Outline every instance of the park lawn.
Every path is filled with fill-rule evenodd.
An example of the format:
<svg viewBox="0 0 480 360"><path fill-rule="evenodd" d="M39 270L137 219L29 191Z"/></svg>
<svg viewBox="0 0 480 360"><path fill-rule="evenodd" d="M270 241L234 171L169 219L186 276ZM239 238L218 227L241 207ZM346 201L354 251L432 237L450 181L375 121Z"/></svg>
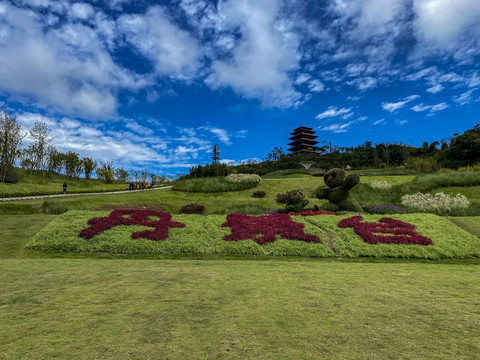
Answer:
<svg viewBox="0 0 480 360"><path fill-rule="evenodd" d="M475 359L480 352L480 307L478 301L480 290L480 273L477 265L456 265L417 263L352 263L313 261L240 261L63 259L8 259L0 261L0 280L2 287L0 294L0 359L42 359L58 358L81 359L306 359Z"/></svg>
<svg viewBox="0 0 480 360"><path fill-rule="evenodd" d="M54 181L50 180L45 180L41 183L33 182L32 183L26 182L21 182L13 184L0 182L0 197L9 197L52 194L61 194L63 191L63 181L58 180ZM128 190L128 184L118 183L107 184L104 182L96 180L89 180L82 179L78 180L66 180L68 187L67 186L68 193L95 192L115 191Z"/></svg>
<svg viewBox="0 0 480 360"><path fill-rule="evenodd" d="M463 217L449 217L449 221L450 220L457 225L480 238L480 217L476 216L467 216Z"/></svg>
<svg viewBox="0 0 480 360"><path fill-rule="evenodd" d="M462 194L468 198L469 200L480 201L480 186L473 186L469 187L450 187L438 188L430 192L434 194L441 192L452 196L456 196L458 193Z"/></svg>
<svg viewBox="0 0 480 360"><path fill-rule="evenodd" d="M346 257L373 257L384 258L393 257L426 259L461 258L480 257L480 239L468 232L457 226L452 226L452 222L448 218L430 214L418 214L374 215L363 215L363 222L375 222L384 217L393 218L416 226L415 230L420 234L429 238L433 241L433 245L422 245L376 244L369 244L356 234L353 228L340 228L336 225L343 219L351 217L352 214L332 217L324 216L317 216L307 217L307 221L326 230L333 239L333 249L338 255Z"/></svg>
<svg viewBox="0 0 480 360"><path fill-rule="evenodd" d="M55 202L64 203L72 210L96 209L105 204L146 203L161 204L169 213L179 213L181 206L191 203L196 203L204 205L206 214L215 214L224 213L226 209L247 204L251 204L268 209L281 208L285 206L275 200L278 193L285 192L294 188L301 188L309 201L308 207L324 205L325 200L320 200L315 197L315 192L318 187L324 185L322 177L309 176L298 178L281 178L265 179L255 188L241 191L217 193L192 193L169 190L161 190L119 194L86 196L71 198L55 198ZM410 180L413 176L408 175L382 176L393 184ZM265 198L254 198L252 195L254 190L262 190L266 192ZM25 200L20 203L29 203L39 208L44 200ZM361 181L367 183L377 178L364 176Z"/></svg>
<svg viewBox="0 0 480 360"><path fill-rule="evenodd" d="M89 240L79 237L79 233L88 226L87 221L94 217L108 216L109 212L87 211L70 211L57 218L34 236L26 246L31 249L51 251L68 251L84 253L132 254L186 254L209 255L213 254L246 256L251 255L318 257L369 257L386 258L390 257L432 259L445 259L480 258L480 239L455 225L446 218L430 214L405 214L388 216L417 226L417 232L433 240L433 245L368 244L350 228L345 229L336 226L341 220L353 216L349 215L340 216L326 215L304 217L298 216L291 217L295 221L305 224L304 232L318 236L321 243L307 243L302 241L282 239L278 234L276 242L260 245L249 239L237 241L225 241L224 237L233 231L228 227L221 227L227 218L223 215L173 215L172 221L185 224L185 228L169 228L167 240L155 241L147 239L132 239L131 234L136 231L148 230L152 228L137 226L117 226L100 234ZM364 221L377 222L383 215L364 215Z"/></svg>
<svg viewBox="0 0 480 360"><path fill-rule="evenodd" d="M252 240L230 241L223 240L224 235L230 234L231 229L222 227L227 217L223 215L211 215L207 216L193 215L174 215L170 221L186 224L185 228L169 228L167 240L155 241L147 239L132 239L131 234L136 231L148 230L152 228L137 226L117 226L100 234L89 240L79 237L79 233L88 226L87 221L94 217L108 216L109 212L77 211L70 211L57 218L34 236L26 246L31 249L50 251L65 251L85 253L131 254L185 254L208 255L214 254L231 255L263 255L286 256L322 257L335 256L328 246L328 239L325 233L317 227L307 223L305 231L320 237L321 243L306 243L302 241L282 239L279 235L274 243L259 245ZM297 217L297 221L306 224L301 217Z"/></svg>

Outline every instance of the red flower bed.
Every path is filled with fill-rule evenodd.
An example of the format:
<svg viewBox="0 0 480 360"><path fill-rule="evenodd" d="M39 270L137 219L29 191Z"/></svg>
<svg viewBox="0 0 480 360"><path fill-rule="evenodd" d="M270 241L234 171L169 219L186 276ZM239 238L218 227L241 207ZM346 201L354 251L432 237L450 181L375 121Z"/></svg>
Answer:
<svg viewBox="0 0 480 360"><path fill-rule="evenodd" d="M324 215L344 215L340 213L337 213L329 211L313 211L309 210L311 211L305 211L298 213L290 213L289 215L309 216Z"/></svg>
<svg viewBox="0 0 480 360"><path fill-rule="evenodd" d="M253 216L238 214L227 215L227 221L221 225L224 227L231 227L232 234L224 236L224 240L235 241L250 239L261 245L268 242L272 242L276 241L276 235L279 235L286 239L317 243L321 241L317 236L304 233L304 224L295 222L286 214L276 214L257 216Z"/></svg>
<svg viewBox="0 0 480 360"><path fill-rule="evenodd" d="M155 229L153 230L147 230L135 232L131 235L133 239L142 238L150 239L156 241L168 239L168 228L174 228L185 227L185 224L178 222L170 222L172 216L168 213L151 210L125 210L121 209L112 211L108 217L96 217L92 218L87 222L91 226L82 230L79 234L79 237L90 239L106 230L119 225L136 225L152 227ZM148 220L152 216L159 217L159 220Z"/></svg>
<svg viewBox="0 0 480 360"><path fill-rule="evenodd" d="M361 222L364 218L361 216L354 216L350 218L344 219L338 223L338 227L343 228L353 228L356 233L362 237L364 241L370 244L384 243L387 244L407 244L432 245L433 243L431 239L424 236L415 231L416 226L405 222L390 218L380 218L379 223L367 222ZM381 235L383 234L391 234L389 235Z"/></svg>

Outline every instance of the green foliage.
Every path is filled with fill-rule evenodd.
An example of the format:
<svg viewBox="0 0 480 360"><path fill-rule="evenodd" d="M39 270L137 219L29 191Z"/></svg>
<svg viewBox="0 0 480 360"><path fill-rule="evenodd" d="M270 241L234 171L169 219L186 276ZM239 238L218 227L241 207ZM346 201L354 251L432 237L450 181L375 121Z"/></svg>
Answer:
<svg viewBox="0 0 480 360"><path fill-rule="evenodd" d="M96 172L98 178L103 180L107 183L112 183L115 172L114 168L113 167L113 162L107 162L101 162L99 167L97 167Z"/></svg>
<svg viewBox="0 0 480 360"><path fill-rule="evenodd" d="M138 226L118 226L108 230L88 241L78 237L78 233L87 226L87 222L91 217L106 216L109 212L71 211L60 216L33 237L27 246L32 249L83 252L97 252L117 254L208 254L298 256L317 257L334 256L327 246L328 240L324 232L312 225L307 223L306 232L319 236L322 240L322 244L315 244L292 240L280 239L272 244L259 245L251 240L247 240L236 242L230 242L223 240L223 236L230 233L230 228L225 228L221 226L226 220L225 215L211 215L207 217L196 215L174 215L171 221L178 221L186 224L186 228L170 228L168 240L160 241L154 241L146 239L131 239L131 233L149 228ZM296 217L295 221L304 222L301 217Z"/></svg>
<svg viewBox="0 0 480 360"><path fill-rule="evenodd" d="M131 239L131 233L148 228L139 226L118 226L108 230L88 241L78 237L78 233L87 226L87 222L91 217L107 216L109 212L70 211L57 218L33 237L27 247L34 249L85 252L103 252L115 254L184 254L264 255L322 257L335 255L328 247L330 237L336 256L355 257L369 256L374 257L392 257L434 259L480 257L480 239L462 230L445 218L429 214L416 214L388 215L392 217L416 225L419 233L432 239L435 244L427 246L422 245L368 244L351 229L341 229L336 225L343 219L351 215L333 216L329 215L304 217L294 216L293 220L306 224L305 232L319 236L322 244L305 243L300 241L279 239L271 244L259 245L251 240L243 240L236 242L224 241L223 237L231 232L230 228L221 226L225 220L225 215L210 215L206 217L197 215L174 215L171 221L179 221L186 224L186 228L170 228L168 239L157 242L145 239ZM383 215L364 215L364 221L377 222Z"/></svg>
<svg viewBox="0 0 480 360"><path fill-rule="evenodd" d="M337 226L338 222L352 215L308 217L308 221L326 230L333 239L333 248L337 254L347 257L362 257L367 256L381 258L394 257L428 259L463 258L480 257L480 239L454 225L446 218L430 214L400 214L388 216L417 226L416 231L433 240L433 245L412 245L380 244L372 245L367 243L351 229L342 229ZM365 215L363 221L376 222L385 215Z"/></svg>
<svg viewBox="0 0 480 360"><path fill-rule="evenodd" d="M7 203L3 204L0 204L0 215L10 215L29 214L38 214L39 212L30 205L28 204L14 204Z"/></svg>
<svg viewBox="0 0 480 360"><path fill-rule="evenodd" d="M437 162L435 158L431 157L425 158L416 157L412 157L408 159L407 164L408 167L416 171L424 173L432 173L439 170L442 166Z"/></svg>
<svg viewBox="0 0 480 360"><path fill-rule="evenodd" d="M64 204L60 203L50 200L47 200L43 202L42 207L43 212L47 214L52 214L57 215L62 214L68 211L68 207Z"/></svg>
<svg viewBox="0 0 480 360"><path fill-rule="evenodd" d="M253 183L257 184L261 182L261 177L255 174L234 173L229 175L225 178L226 181L234 183Z"/></svg>
<svg viewBox="0 0 480 360"><path fill-rule="evenodd" d="M230 167L223 163L218 163L216 164L211 164L194 166L189 168L189 175L185 178L202 178L207 177L226 176L233 172L233 167Z"/></svg>
<svg viewBox="0 0 480 360"><path fill-rule="evenodd" d="M2 110L0 110L0 177L1 181L5 182L5 176L13 167L17 159L20 155L20 148L22 140L25 136L21 130L21 126L16 121L16 115L10 116L6 107Z"/></svg>
<svg viewBox="0 0 480 360"><path fill-rule="evenodd" d="M180 214L200 214L200 215L204 213L205 209L204 205L198 204L186 204L180 208Z"/></svg>
<svg viewBox="0 0 480 360"><path fill-rule="evenodd" d="M309 203L309 200L305 199L305 195L303 194L302 190L298 189L292 189L292 190L286 192L286 206L285 208L287 212L292 212L297 213L302 212L304 207Z"/></svg>
<svg viewBox="0 0 480 360"><path fill-rule="evenodd" d="M85 157L83 158L82 159L83 169L85 174L85 178L89 180L93 171L97 166L97 162L91 158Z"/></svg>
<svg viewBox="0 0 480 360"><path fill-rule="evenodd" d="M451 142L449 147L439 154L439 161L444 167L456 169L462 167L472 166L480 162L480 125L476 125L474 129L468 130L461 135L456 136Z"/></svg>
<svg viewBox="0 0 480 360"><path fill-rule="evenodd" d="M237 191L249 189L254 187L259 184L256 182L231 182L227 181L222 177L215 177L212 178L189 179L177 182L173 186L173 190L180 191L194 192L207 193L222 192Z"/></svg>
<svg viewBox="0 0 480 360"><path fill-rule="evenodd" d="M328 189L321 187L316 190L316 197L320 199L327 199L328 203L324 204L321 208L322 210L331 211L338 211L342 210L347 211L362 211L361 207L358 204L350 195L349 190L356 186L360 182L360 178L358 174L351 174L346 177L346 172L342 169L335 168L330 170L325 174L324 179L325 185L327 185Z"/></svg>
<svg viewBox="0 0 480 360"><path fill-rule="evenodd" d="M248 203L243 203L239 205L230 206L225 208L218 212L218 213L223 214L232 214L232 213L252 215L259 215L263 214L267 211L269 210L269 209L265 207L254 202L246 202Z"/></svg>

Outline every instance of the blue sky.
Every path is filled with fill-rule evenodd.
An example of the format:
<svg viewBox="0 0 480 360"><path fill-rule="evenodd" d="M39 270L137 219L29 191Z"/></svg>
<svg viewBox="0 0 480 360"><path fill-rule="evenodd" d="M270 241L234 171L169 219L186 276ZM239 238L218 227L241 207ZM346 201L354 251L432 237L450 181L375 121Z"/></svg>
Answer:
<svg viewBox="0 0 480 360"><path fill-rule="evenodd" d="M415 145L442 139L474 127L480 120L480 2L476 0L343 0L308 1L252 0L176 0L172 1L94 0L81 2L65 0L0 0L0 105L7 104L26 130L37 120L46 121L52 129L53 143L62 151L73 151L129 169L146 169L164 174L186 172L189 166L209 162L213 145L218 143L221 159L233 162L263 158L275 147L287 148L289 133L300 125L314 127L320 139L342 146L354 146L366 142L400 142Z"/></svg>

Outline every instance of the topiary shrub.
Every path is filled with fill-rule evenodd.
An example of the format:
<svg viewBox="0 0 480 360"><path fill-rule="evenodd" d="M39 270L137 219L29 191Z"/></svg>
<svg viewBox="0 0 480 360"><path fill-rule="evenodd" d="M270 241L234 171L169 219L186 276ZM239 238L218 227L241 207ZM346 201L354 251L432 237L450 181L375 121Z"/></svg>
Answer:
<svg viewBox="0 0 480 360"><path fill-rule="evenodd" d="M305 199L305 195L303 194L302 190L298 189L294 189L287 192L286 207L285 207L288 212L295 212L297 213L303 211L303 209L309 202L309 200Z"/></svg>
<svg viewBox="0 0 480 360"><path fill-rule="evenodd" d="M335 168L327 172L324 177L324 181L328 188L321 188L317 189L316 194L317 198L322 199L327 199L330 201L321 207L322 210L331 211L338 211L342 210L347 211L362 211L362 209L354 199L350 197L349 190L351 189L361 181L357 174L351 174L347 177L345 172L343 169Z"/></svg>
<svg viewBox="0 0 480 360"><path fill-rule="evenodd" d="M198 204L189 204L182 206L180 209L180 213L183 214L200 214L200 215L204 213L205 209L204 205Z"/></svg>
<svg viewBox="0 0 480 360"><path fill-rule="evenodd" d="M325 175L325 172L321 171L317 172L314 172L310 175L317 177L321 177Z"/></svg>
<svg viewBox="0 0 480 360"><path fill-rule="evenodd" d="M265 191L259 190L257 190L253 192L253 197L258 198L262 198L266 196L266 195Z"/></svg>
<svg viewBox="0 0 480 360"><path fill-rule="evenodd" d="M278 193L277 196L276 200L281 203L285 203L286 205L287 201L287 193Z"/></svg>

